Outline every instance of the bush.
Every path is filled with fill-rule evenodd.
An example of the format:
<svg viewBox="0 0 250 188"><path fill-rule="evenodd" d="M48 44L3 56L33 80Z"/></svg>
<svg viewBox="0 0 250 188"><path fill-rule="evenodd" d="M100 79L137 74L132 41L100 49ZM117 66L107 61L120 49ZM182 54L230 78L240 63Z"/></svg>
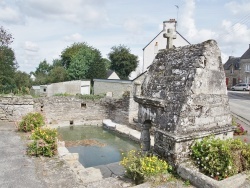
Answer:
<svg viewBox="0 0 250 188"><path fill-rule="evenodd" d="M192 158L195 162L195 163L203 173L217 180L221 180L238 173L246 170L250 169L250 146L238 139L231 139L225 140L217 139L214 137L207 137L201 141L197 141L192 145L191 150L191 154Z"/></svg>
<svg viewBox="0 0 250 188"><path fill-rule="evenodd" d="M127 155L123 157L123 159L120 164L124 166L126 173L125 175L129 178L133 179L133 181L137 184L142 183L146 177L149 177L159 175L166 173L167 173L167 170L168 166L166 162L160 159L156 156L152 155L146 156L148 155L144 155L140 152L141 151L137 152L135 150L131 150Z"/></svg>
<svg viewBox="0 0 250 188"><path fill-rule="evenodd" d="M21 131L28 132L33 130L44 125L45 125L44 116L43 118L42 114L38 113L29 113L23 117L21 122L19 124L18 130Z"/></svg>
<svg viewBox="0 0 250 188"><path fill-rule="evenodd" d="M30 155L41 156L46 156L50 157L56 154L57 148L56 138L57 136L57 131L54 129L45 128L45 129L38 128L32 133L31 138L33 141L32 143L28 145L28 149L27 153Z"/></svg>

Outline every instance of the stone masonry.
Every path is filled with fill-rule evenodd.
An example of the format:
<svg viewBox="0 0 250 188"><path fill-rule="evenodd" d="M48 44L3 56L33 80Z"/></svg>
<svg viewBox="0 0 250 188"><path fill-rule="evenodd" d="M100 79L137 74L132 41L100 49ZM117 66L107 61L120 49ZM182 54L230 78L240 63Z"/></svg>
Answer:
<svg viewBox="0 0 250 188"><path fill-rule="evenodd" d="M213 39L199 44L163 50L159 52L150 68L142 86L141 96L135 96L135 101L139 103L138 121L142 125L143 129L142 134L145 134L146 129L153 128L155 140L154 151L165 158L171 163L175 165L183 161L188 158L190 145L195 139L199 139L206 136L214 134L222 138L233 136L233 129L231 125L231 118L225 81L225 77L221 59L221 54L216 42Z"/></svg>
<svg viewBox="0 0 250 188"><path fill-rule="evenodd" d="M26 115L28 113L33 111L33 107L34 103L33 98L30 96L24 96L22 97L10 95L0 96L0 120L7 121L12 121L12 122L21 120L22 116Z"/></svg>

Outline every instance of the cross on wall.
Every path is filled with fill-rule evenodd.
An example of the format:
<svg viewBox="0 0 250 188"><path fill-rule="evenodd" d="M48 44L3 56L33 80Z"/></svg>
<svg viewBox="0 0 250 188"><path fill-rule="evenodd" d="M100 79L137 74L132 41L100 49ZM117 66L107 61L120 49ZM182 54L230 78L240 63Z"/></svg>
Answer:
<svg viewBox="0 0 250 188"><path fill-rule="evenodd" d="M176 35L174 34L173 29L167 29L167 33L164 33L163 36L165 38L167 38L167 42L166 49L174 48L173 47L173 39L176 39Z"/></svg>

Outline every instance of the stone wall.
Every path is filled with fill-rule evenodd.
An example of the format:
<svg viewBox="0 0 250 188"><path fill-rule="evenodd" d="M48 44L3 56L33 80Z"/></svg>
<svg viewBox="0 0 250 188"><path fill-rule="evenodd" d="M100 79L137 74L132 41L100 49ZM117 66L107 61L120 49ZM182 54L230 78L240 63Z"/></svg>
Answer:
<svg viewBox="0 0 250 188"><path fill-rule="evenodd" d="M34 99L30 96L25 96L19 97L10 95L8 96L0 96L0 120L9 121L20 121L23 116L30 112L39 112L43 114L46 118L46 123L51 124L63 126L72 124L75 125L92 124L94 125L101 124L103 119L110 119L115 122L121 124L129 124L129 104L131 97L127 96L119 99L116 99L108 97L98 100L87 100L81 99L74 97L66 97L58 96L48 97L34 98Z"/></svg>
<svg viewBox="0 0 250 188"><path fill-rule="evenodd" d="M51 97L47 97L34 99L35 103L34 107L35 111L43 113L45 115L47 123L55 125L59 125L61 126L73 124L74 125L92 124L94 125L101 124L103 119L110 119L117 123L128 123L128 110L129 102L127 98L119 99L107 98L109 97L98 100L89 100L79 99L75 97L64 97L55 96Z"/></svg>
<svg viewBox="0 0 250 188"><path fill-rule="evenodd" d="M33 111L33 103L34 105L33 98L30 96L24 96L22 97L10 95L5 95L7 96L1 96L0 99L0 120L7 121L20 121L22 117L28 113Z"/></svg>
<svg viewBox="0 0 250 188"><path fill-rule="evenodd" d="M108 97L101 101L101 104L105 106L106 110L107 117L113 121L117 123L122 124L128 125L130 123L129 120L129 110L131 97L128 95L129 96L124 96L124 97L119 99L115 99L110 97Z"/></svg>

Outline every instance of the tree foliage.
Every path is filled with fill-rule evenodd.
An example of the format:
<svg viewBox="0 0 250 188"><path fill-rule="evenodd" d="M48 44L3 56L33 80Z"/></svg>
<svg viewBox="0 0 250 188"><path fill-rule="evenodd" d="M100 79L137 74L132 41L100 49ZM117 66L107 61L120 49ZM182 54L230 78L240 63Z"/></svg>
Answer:
<svg viewBox="0 0 250 188"><path fill-rule="evenodd" d="M73 80L82 79L104 78L105 78L106 74L106 71L104 61L102 61L102 59L100 51L90 46L85 43L74 43L73 45L67 48L63 51L61 56L62 58L62 63L63 65L66 69L68 73L69 79Z"/></svg>
<svg viewBox="0 0 250 188"><path fill-rule="evenodd" d="M121 79L128 79L129 76L131 72L135 70L138 64L138 56L135 55L130 53L130 49L123 45L118 45L120 46L114 46L110 49L113 50L108 54L109 60L110 58L111 64L110 69L115 71Z"/></svg>
<svg viewBox="0 0 250 188"><path fill-rule="evenodd" d="M8 46L13 42L13 38L11 34L6 31L1 25L0 27L0 44L1 48L3 46Z"/></svg>
<svg viewBox="0 0 250 188"><path fill-rule="evenodd" d="M17 64L15 60L15 55L12 49L6 46L0 46L0 92L9 93L7 92L12 92L15 88L16 87L14 78L15 72L17 68Z"/></svg>
<svg viewBox="0 0 250 188"><path fill-rule="evenodd" d="M52 67L49 63L48 64L46 60L43 60L43 61L39 63L39 65L36 70L35 73L36 74L41 74L48 75L50 71L52 68Z"/></svg>
<svg viewBox="0 0 250 188"><path fill-rule="evenodd" d="M64 67L60 66L54 66L56 67L52 68L48 75L48 80L50 83L54 83L61 82L68 80L68 76L67 72Z"/></svg>

